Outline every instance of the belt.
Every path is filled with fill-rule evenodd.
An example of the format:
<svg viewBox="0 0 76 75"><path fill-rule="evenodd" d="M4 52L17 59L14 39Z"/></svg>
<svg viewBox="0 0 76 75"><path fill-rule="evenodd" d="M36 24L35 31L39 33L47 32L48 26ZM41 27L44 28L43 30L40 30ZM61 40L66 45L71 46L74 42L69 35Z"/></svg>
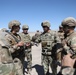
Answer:
<svg viewBox="0 0 76 75"><path fill-rule="evenodd" d="M49 56L50 55L51 57L52 53L50 52L42 52L42 55L46 55Z"/></svg>
<svg viewBox="0 0 76 75"><path fill-rule="evenodd" d="M46 54L42 53L43 56L53 56L50 54Z"/></svg>

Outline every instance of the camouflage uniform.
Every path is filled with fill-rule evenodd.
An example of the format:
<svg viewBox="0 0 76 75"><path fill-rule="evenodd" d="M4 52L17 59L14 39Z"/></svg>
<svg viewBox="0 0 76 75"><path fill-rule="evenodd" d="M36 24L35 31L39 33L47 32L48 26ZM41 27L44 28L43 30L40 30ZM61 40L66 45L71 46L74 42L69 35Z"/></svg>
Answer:
<svg viewBox="0 0 76 75"><path fill-rule="evenodd" d="M44 74L47 75L48 75L49 71L49 64L52 69L53 75L56 75L57 74L56 65L54 64L55 62L54 63L55 59L54 58L53 60L54 56L52 56L52 51L54 54L53 47L56 43L60 43L60 38L59 40L58 36L55 31L48 30L48 32L44 32L37 38L35 42L38 43L42 42L41 43L42 47L42 63L44 70ZM50 28L50 23L47 21L45 21L41 23L42 27L46 27Z"/></svg>
<svg viewBox="0 0 76 75"><path fill-rule="evenodd" d="M39 37L41 33L37 30L37 31L33 37L32 36L32 41L35 42L35 40Z"/></svg>
<svg viewBox="0 0 76 75"><path fill-rule="evenodd" d="M35 34L36 38L40 36L41 33L37 30L37 32Z"/></svg>
<svg viewBox="0 0 76 75"><path fill-rule="evenodd" d="M21 40L25 43L25 48L24 50L25 56L27 59L27 70L29 74L32 69L32 59L31 46L31 38L29 34L27 33L29 32L25 33L23 32L19 34L21 36ZM27 30L27 32L29 28L28 25L23 25L22 30ZM30 44L27 48L26 44L28 44L29 43Z"/></svg>
<svg viewBox="0 0 76 75"><path fill-rule="evenodd" d="M58 33L59 37L61 40L61 42L64 38L64 31L63 30L59 30ZM61 26L58 27L63 29L63 27Z"/></svg>
<svg viewBox="0 0 76 75"><path fill-rule="evenodd" d="M6 39L7 38L4 38L6 34L7 36L7 33L5 32L1 32L0 30L0 36L1 34L0 39L0 75L16 75L15 65L14 64L11 54L11 50L9 50L10 46L9 48L9 44Z"/></svg>
<svg viewBox="0 0 76 75"><path fill-rule="evenodd" d="M5 28L2 28L0 31L3 32L8 32L10 31Z"/></svg>
<svg viewBox="0 0 76 75"><path fill-rule="evenodd" d="M64 38L64 33L63 28L60 24L59 28L58 35L61 40L61 42ZM59 51L58 50L57 57L58 62L61 62L61 51Z"/></svg>
<svg viewBox="0 0 76 75"><path fill-rule="evenodd" d="M63 45L63 51L62 51L62 56L68 53L71 53L72 55L75 54L74 56L74 58L76 58L76 33L73 28L73 31L67 33L65 33L67 35L64 37L65 39L62 41L62 45ZM63 28L65 29L64 27L67 26L69 27L72 28L72 27L75 28L76 25L76 19L74 19L73 17L69 17L65 19L62 21L62 26L63 26ZM62 71L61 71L63 75L76 75L76 73L74 74L74 69L71 68L69 67L66 67L62 69ZM64 50L66 53L64 53ZM76 66L75 66L75 69L76 69ZM76 64L76 62L75 63ZM65 32L65 31L64 31Z"/></svg>
<svg viewBox="0 0 76 75"><path fill-rule="evenodd" d="M16 45L20 40L20 36L17 34L14 35L12 32L8 32L8 33L5 37L7 40L11 48L10 49L12 53L11 54L15 65L16 69L18 75L23 75L23 68L22 64L23 58L23 49L22 51L21 47L17 47L17 45ZM10 30L11 29L12 31L13 26L19 26L20 24L20 22L16 20L11 21L8 25ZM23 48L23 47L22 46L22 48Z"/></svg>

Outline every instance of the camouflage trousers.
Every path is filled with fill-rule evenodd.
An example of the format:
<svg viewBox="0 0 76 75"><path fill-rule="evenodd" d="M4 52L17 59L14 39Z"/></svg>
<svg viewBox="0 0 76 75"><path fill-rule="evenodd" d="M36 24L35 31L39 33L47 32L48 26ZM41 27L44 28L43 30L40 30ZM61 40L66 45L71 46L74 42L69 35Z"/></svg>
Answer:
<svg viewBox="0 0 76 75"><path fill-rule="evenodd" d="M42 55L42 63L44 71L44 75L49 75L49 65L52 70L53 75L57 75L57 66L55 60L53 60L51 56L46 55Z"/></svg>
<svg viewBox="0 0 76 75"><path fill-rule="evenodd" d="M27 70L30 70L31 72L32 68L32 56L31 49L27 49L26 51L25 49L25 57L27 60Z"/></svg>
<svg viewBox="0 0 76 75"><path fill-rule="evenodd" d="M12 63L0 63L0 75L16 75L15 65Z"/></svg>
<svg viewBox="0 0 76 75"><path fill-rule="evenodd" d="M15 66L17 74L18 75L23 75L23 66L20 60L21 59L15 58L14 61Z"/></svg>

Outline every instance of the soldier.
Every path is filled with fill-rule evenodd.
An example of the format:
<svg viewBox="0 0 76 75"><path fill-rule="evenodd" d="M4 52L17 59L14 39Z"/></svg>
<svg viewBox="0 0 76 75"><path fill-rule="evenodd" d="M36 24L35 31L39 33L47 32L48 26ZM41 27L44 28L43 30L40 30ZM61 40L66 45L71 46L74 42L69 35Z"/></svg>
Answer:
<svg viewBox="0 0 76 75"><path fill-rule="evenodd" d="M35 34L36 37L40 36L40 33L38 29L37 32Z"/></svg>
<svg viewBox="0 0 76 75"><path fill-rule="evenodd" d="M0 31L3 32L8 32L10 31L5 28L2 28Z"/></svg>
<svg viewBox="0 0 76 75"><path fill-rule="evenodd" d="M23 32L21 34L20 32L21 39L25 44L25 49L24 50L25 56L27 59L27 73L30 74L31 74L32 66L32 59L31 46L32 46L31 42L31 38L29 34L28 33L28 29L29 29L28 25L23 25L22 28Z"/></svg>
<svg viewBox="0 0 76 75"><path fill-rule="evenodd" d="M49 75L49 64L52 69L53 75L56 75L57 74L56 65L53 63L55 63L53 58L55 57L53 55L52 57L52 52L54 52L53 49L54 45L60 43L61 42L56 32L51 30L50 29L50 23L47 21L45 21L41 23L41 25L44 31L36 40L36 41L34 42L39 43L41 42L42 48L42 63L44 70L44 75Z"/></svg>
<svg viewBox="0 0 76 75"><path fill-rule="evenodd" d="M11 48L9 49L13 52L11 54L14 61L14 62L18 75L23 75L23 69L22 65L23 55L23 49L24 43L22 42L20 36L16 33L19 32L20 28L20 24L21 24L19 21L15 20L11 21L10 21L8 25L8 26L10 30L11 31L7 33L9 34L5 36L5 37L9 43Z"/></svg>
<svg viewBox="0 0 76 75"><path fill-rule="evenodd" d="M58 33L60 40L61 38L61 42L64 38L64 35L63 26L61 25L60 24Z"/></svg>
<svg viewBox="0 0 76 75"><path fill-rule="evenodd" d="M16 75L15 65L14 64L11 54L11 50L10 48L9 50L10 46L8 42L5 37L6 34L7 36L7 33L2 31L0 31L0 36L1 34L0 39L0 75Z"/></svg>
<svg viewBox="0 0 76 75"><path fill-rule="evenodd" d="M74 30L76 26L76 19L72 17L69 17L63 20L61 24L63 26L64 32L65 33L65 36L64 36L65 39L62 41L63 50L62 50L62 58L63 58L63 60L64 60L64 58L65 56L70 53L71 55L70 55L70 58L74 59L75 58L76 59L76 32ZM63 75L74 75L72 72L74 72L73 70L71 70L73 68L69 69L69 67L67 67L68 65L66 66L66 68L64 67L64 69L62 70L62 73ZM76 61L74 65L75 65L74 67L75 67L76 70ZM64 61L61 62L64 63ZM65 65L67 62L65 62ZM62 67L64 66L62 65ZM76 75L76 72L75 75ZM67 60L68 60L68 59ZM65 71L66 70L66 71ZM71 70L71 71L70 71Z"/></svg>
<svg viewBox="0 0 76 75"><path fill-rule="evenodd" d="M62 42L64 38L64 34L63 27L61 24L59 27L58 35L61 40ZM57 52L57 60L60 65L61 63L61 50Z"/></svg>
<svg viewBox="0 0 76 75"><path fill-rule="evenodd" d="M32 38L32 41L35 42L35 40L39 37L41 33L40 33L38 29L35 34Z"/></svg>

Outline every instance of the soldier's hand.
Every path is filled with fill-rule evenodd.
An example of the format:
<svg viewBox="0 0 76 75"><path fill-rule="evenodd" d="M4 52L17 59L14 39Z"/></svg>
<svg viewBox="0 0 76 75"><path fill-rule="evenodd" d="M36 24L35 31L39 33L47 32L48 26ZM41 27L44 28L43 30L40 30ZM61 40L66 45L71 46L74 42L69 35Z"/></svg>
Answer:
<svg viewBox="0 0 76 75"><path fill-rule="evenodd" d="M24 42L20 41L17 45L18 47L23 46L24 46Z"/></svg>
<svg viewBox="0 0 76 75"><path fill-rule="evenodd" d="M29 47L31 44L30 43L26 43L26 47Z"/></svg>
<svg viewBox="0 0 76 75"><path fill-rule="evenodd" d="M66 54L68 55L65 55L62 59L61 65L64 66L68 66L72 68L73 68L74 64L76 60L76 58L74 59L71 58L71 54Z"/></svg>

